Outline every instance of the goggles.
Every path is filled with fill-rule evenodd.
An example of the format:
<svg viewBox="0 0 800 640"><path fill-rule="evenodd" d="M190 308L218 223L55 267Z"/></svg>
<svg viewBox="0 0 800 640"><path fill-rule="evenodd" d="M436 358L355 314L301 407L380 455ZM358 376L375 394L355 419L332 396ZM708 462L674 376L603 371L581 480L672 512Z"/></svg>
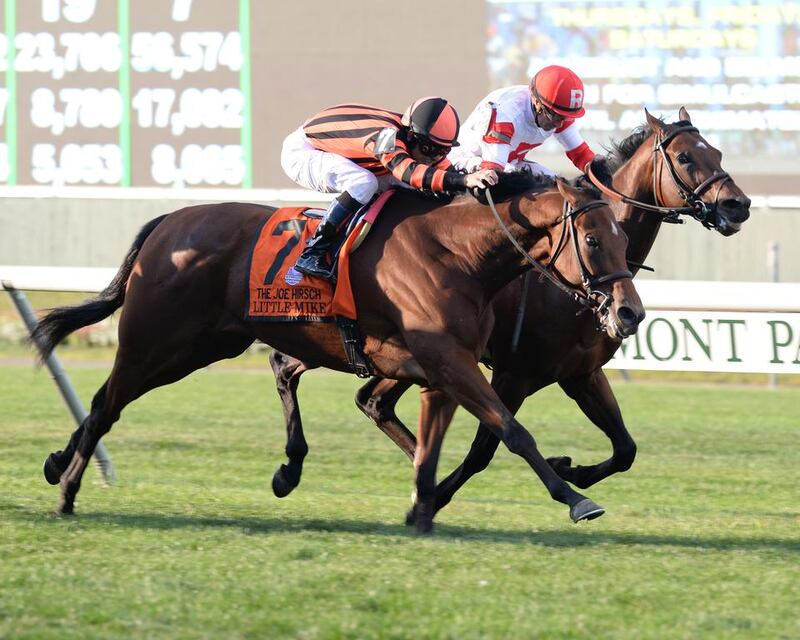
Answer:
<svg viewBox="0 0 800 640"><path fill-rule="evenodd" d="M424 155L430 158L443 158L450 152L451 148L450 146L443 146L416 136L415 141L417 149Z"/></svg>
<svg viewBox="0 0 800 640"><path fill-rule="evenodd" d="M548 119L549 121L557 124L562 122L567 119L566 116L561 115L551 110L546 107L539 101L537 101L539 106L539 113Z"/></svg>

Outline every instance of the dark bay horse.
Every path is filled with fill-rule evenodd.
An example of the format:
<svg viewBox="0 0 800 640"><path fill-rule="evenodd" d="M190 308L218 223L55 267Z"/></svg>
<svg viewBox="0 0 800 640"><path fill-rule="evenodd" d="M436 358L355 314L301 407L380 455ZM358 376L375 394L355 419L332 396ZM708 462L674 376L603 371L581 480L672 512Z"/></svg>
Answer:
<svg viewBox="0 0 800 640"><path fill-rule="evenodd" d="M494 325L489 344L493 388L511 413L515 414L528 396L556 381L588 418L610 438L613 456L600 463L586 466L574 465L568 456L549 458L548 462L561 478L584 489L612 474L631 468L637 448L623 421L619 407L602 368L619 348L620 340L596 331L594 322L558 290L537 280L532 272L514 279L492 302L496 318L504 320ZM613 172L614 199L619 200L618 193L630 194L629 202L615 202L612 208L629 239L628 256L630 265L643 264L664 220L676 222L679 215L692 217L726 237L738 231L749 216L750 201L721 168L721 154L708 143L692 125L687 110L680 109L680 121L669 125L647 113L647 124L616 145L609 160L608 170ZM426 445L415 438L395 415L395 403L410 386L402 381L376 379L371 379L356 395L356 404L417 464L414 454ZM486 468L500 442L491 428L481 424L465 461L436 487L435 510L441 509L470 477ZM287 422L290 450L294 439L302 440L302 426L295 398L299 377L309 366L276 352L271 359ZM420 421L438 423L449 420L438 390L423 391ZM273 485L278 495L289 493L300 477L290 472L298 467L290 454L290 466L283 465L276 474ZM408 518L413 519L419 497Z"/></svg>
<svg viewBox="0 0 800 640"><path fill-rule="evenodd" d="M504 285L531 267L530 260L551 260L554 274L590 300L608 331L633 333L643 312L625 261L627 240L606 204L595 191L551 183L535 185L496 206L501 226L487 208L466 195L445 206L405 190L392 199L374 225L367 242L351 256L352 287L357 301L365 353L378 375L443 390L446 401L461 404L529 463L545 484L553 498L569 506L573 521L595 518L603 510L557 476L538 451L534 439L508 411L481 372L477 364L492 325L490 301ZM337 327L331 323L261 323L244 320L250 249L260 223L275 209L255 205L229 203L188 207L153 220L141 230L111 285L96 298L78 306L55 309L42 319L34 336L46 355L69 333L122 309L119 324L119 345L111 374L93 398L90 415L73 434L65 450L49 455L44 467L47 480L61 485L60 513L72 513L83 473L98 441L119 418L123 407L153 388L172 383L219 359L236 357L257 339L312 365L347 371L349 366ZM443 431L436 424L425 437L432 443L417 475L417 491L433 495L436 456ZM433 502L416 516L419 531L431 530ZM553 251L568 241L574 250Z"/></svg>

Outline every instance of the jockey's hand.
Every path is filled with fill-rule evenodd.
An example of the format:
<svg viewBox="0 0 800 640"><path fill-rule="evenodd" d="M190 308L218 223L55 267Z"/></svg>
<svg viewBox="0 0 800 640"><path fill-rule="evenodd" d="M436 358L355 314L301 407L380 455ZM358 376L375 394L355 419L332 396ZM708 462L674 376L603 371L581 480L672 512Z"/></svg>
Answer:
<svg viewBox="0 0 800 640"><path fill-rule="evenodd" d="M497 184L498 178L496 171L491 169L483 169L469 174L466 177L466 188L471 189L475 188L484 189Z"/></svg>

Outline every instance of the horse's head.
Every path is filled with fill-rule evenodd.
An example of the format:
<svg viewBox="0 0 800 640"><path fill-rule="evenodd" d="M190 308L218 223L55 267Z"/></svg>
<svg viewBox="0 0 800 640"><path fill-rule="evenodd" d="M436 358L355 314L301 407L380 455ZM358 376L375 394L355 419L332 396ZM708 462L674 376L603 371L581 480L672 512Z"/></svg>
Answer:
<svg viewBox="0 0 800 640"><path fill-rule="evenodd" d="M583 295L577 299L595 311L600 328L613 338L620 340L636 332L645 314L642 303L635 288L626 261L627 237L606 202L600 199L597 190L573 187L559 178L556 184L564 202L563 210L553 221L550 235L551 241L550 264L563 280Z"/></svg>
<svg viewBox="0 0 800 640"><path fill-rule="evenodd" d="M682 107L679 112L680 122L668 124L646 112L647 123L654 136L652 150L654 154L652 184L656 205L678 209L700 220L705 226L715 229L724 236L729 236L737 232L749 217L750 200L721 167L722 153L705 140L693 125L686 109Z"/></svg>

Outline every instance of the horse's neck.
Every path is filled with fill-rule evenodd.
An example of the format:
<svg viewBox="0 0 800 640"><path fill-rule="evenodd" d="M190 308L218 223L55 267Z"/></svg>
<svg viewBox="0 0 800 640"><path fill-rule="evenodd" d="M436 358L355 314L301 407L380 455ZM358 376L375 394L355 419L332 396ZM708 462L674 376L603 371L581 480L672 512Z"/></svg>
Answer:
<svg viewBox="0 0 800 640"><path fill-rule="evenodd" d="M459 216L459 222L448 230L447 237L439 241L452 253L465 277L477 283L490 299L518 275L527 269L529 264L524 257L514 246L500 227L490 209L477 203L465 203L470 209ZM529 225L530 221L519 210L519 199L515 199L496 205L497 211L513 236L525 251L529 251L540 260L547 258L546 252L549 247L548 228ZM527 220L525 228L520 223Z"/></svg>
<svg viewBox="0 0 800 640"><path fill-rule="evenodd" d="M627 254L629 259L642 264L646 259L661 227L661 215L646 211L629 204L619 203L612 206L615 214L629 240ZM613 176L613 185L616 190L636 200L649 204L655 204L655 195L653 189L653 169L651 145L651 139L647 138L630 160L623 165Z"/></svg>

